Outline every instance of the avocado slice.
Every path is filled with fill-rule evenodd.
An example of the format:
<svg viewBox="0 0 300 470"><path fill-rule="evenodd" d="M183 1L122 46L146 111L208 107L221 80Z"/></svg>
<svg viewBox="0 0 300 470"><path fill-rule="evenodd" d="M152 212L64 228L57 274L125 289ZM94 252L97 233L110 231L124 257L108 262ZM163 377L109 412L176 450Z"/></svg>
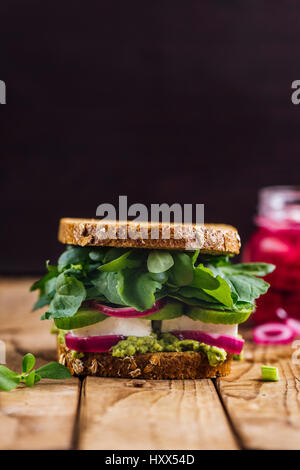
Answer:
<svg viewBox="0 0 300 470"><path fill-rule="evenodd" d="M148 320L165 320L172 319L178 317L179 317L183 314L184 306L182 303L171 301L166 304L162 309L154 313L141 318L141 319Z"/></svg>
<svg viewBox="0 0 300 470"><path fill-rule="evenodd" d="M219 310L215 310L206 308L198 307L190 307L186 313L187 316L196 321L198 320L206 323L221 324L237 324L245 322L253 311L253 307L246 308L239 310L233 311Z"/></svg>
<svg viewBox="0 0 300 470"><path fill-rule="evenodd" d="M101 313L100 311L96 310L80 308L75 315L70 317L56 318L54 319L56 327L60 329L67 330L71 330L84 327L90 325L97 323L104 320L109 317Z"/></svg>

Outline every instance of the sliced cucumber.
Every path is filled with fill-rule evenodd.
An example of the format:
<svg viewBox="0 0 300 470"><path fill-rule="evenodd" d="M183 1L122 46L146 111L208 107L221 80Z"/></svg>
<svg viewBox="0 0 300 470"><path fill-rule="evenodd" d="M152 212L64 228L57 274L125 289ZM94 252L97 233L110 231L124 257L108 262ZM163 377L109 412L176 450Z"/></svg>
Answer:
<svg viewBox="0 0 300 470"><path fill-rule="evenodd" d="M58 318L54 319L56 327L60 329L67 330L71 330L84 327L90 325L100 322L104 320L109 317L96 310L83 309L79 309L77 313L71 317Z"/></svg>
<svg viewBox="0 0 300 470"><path fill-rule="evenodd" d="M175 318L180 317L183 313L183 311L184 307L182 303L176 302L172 301L174 302L169 302L160 310L159 311L144 317L141 317L141 319L148 320L166 320Z"/></svg>
<svg viewBox="0 0 300 470"><path fill-rule="evenodd" d="M254 308L250 308L236 311L225 311L201 308L199 307L190 307L186 313L192 320L199 320L206 323L221 324L238 324L246 321L252 312Z"/></svg>

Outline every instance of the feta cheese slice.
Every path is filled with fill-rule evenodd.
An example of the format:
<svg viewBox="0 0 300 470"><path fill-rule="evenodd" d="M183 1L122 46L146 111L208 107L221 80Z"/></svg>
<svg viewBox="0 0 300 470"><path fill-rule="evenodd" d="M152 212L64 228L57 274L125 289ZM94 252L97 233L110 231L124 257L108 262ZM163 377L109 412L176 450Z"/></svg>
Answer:
<svg viewBox="0 0 300 470"><path fill-rule="evenodd" d="M72 330L72 334L76 336L82 337L95 336L114 335L135 336L141 337L150 335L152 331L151 326L151 321L147 320L142 320L138 318L125 318L108 317L108 318L98 323L81 328Z"/></svg>
<svg viewBox="0 0 300 470"><path fill-rule="evenodd" d="M185 330L202 331L207 333L211 333L222 334L236 337L238 333L238 325L234 325L216 324L202 322L198 320L196 321L184 315L175 319L167 320L162 321L162 332L168 332L172 330Z"/></svg>

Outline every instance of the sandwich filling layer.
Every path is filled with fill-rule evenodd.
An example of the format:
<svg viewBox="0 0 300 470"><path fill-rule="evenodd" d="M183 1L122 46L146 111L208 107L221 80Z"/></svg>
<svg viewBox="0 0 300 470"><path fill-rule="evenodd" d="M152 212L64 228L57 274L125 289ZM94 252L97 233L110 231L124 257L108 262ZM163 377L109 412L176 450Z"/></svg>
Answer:
<svg viewBox="0 0 300 470"><path fill-rule="evenodd" d="M205 353L211 366L219 364L226 359L227 352L240 354L244 343L238 336L238 324L245 322L255 307L255 300L267 291L269 284L261 278L273 270L274 266L262 263L231 264L229 257L203 254L197 251L163 250L68 246L65 252L60 256L56 267L47 263L47 274L32 286L32 290L39 290L40 294L35 308L49 306L41 319L53 319L61 341L65 340L68 348L82 353L95 352L107 352L119 358L149 352L178 352L191 351Z"/></svg>

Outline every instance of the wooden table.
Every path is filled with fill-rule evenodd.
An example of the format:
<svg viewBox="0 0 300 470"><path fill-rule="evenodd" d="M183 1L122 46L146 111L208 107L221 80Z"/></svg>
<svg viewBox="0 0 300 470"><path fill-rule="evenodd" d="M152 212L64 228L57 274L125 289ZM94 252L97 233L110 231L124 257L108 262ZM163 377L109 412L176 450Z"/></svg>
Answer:
<svg viewBox="0 0 300 470"><path fill-rule="evenodd" d="M293 362L291 358L293 351L290 346L278 347L258 347L247 341L244 362L234 362L230 377L215 380L159 381L147 381L141 387L132 380L87 377L84 381L74 378L64 381L43 380L33 388L20 387L12 392L0 392L0 449L210 449L300 449L300 368L295 351ZM0 340L5 341L7 366L19 370L22 356L29 351L37 356L39 365L56 358L54 336L49 334L49 322L39 320L40 312L31 313L31 308L36 296L28 291L33 279L1 278L0 283ZM276 383L260 381L260 364L271 364L279 367L280 381Z"/></svg>

